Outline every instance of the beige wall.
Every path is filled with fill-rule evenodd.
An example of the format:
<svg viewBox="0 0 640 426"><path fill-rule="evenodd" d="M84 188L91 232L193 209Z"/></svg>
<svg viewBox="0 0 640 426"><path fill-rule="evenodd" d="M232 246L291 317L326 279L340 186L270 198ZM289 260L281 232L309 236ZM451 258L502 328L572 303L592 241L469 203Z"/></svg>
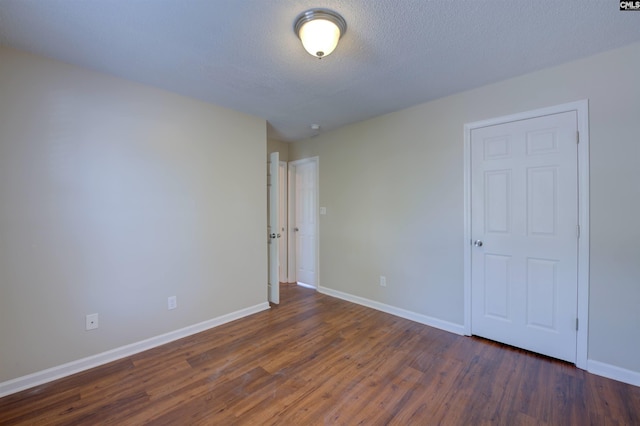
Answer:
<svg viewBox="0 0 640 426"><path fill-rule="evenodd" d="M279 161L288 161L288 157L289 143L272 139L267 139L267 158L269 161L269 154L275 152L279 152Z"/></svg>
<svg viewBox="0 0 640 426"><path fill-rule="evenodd" d="M638 220L640 209L640 43L627 47L445 98L343 128L290 146L288 159L293 160L319 155L320 159L320 204L327 207L329 214L320 217L320 274L322 286L367 298L458 324L463 324L463 127L465 123L589 98L590 118L590 203L591 226L589 358L640 373L640 227ZM378 275L387 275L387 288L378 285Z"/></svg>
<svg viewBox="0 0 640 426"><path fill-rule="evenodd" d="M265 185L266 122L257 118L126 81L0 47L0 382L178 329L266 302ZM88 332L84 330L85 315L96 312L100 315L100 329ZM177 295L179 309L167 311L167 296Z"/></svg>

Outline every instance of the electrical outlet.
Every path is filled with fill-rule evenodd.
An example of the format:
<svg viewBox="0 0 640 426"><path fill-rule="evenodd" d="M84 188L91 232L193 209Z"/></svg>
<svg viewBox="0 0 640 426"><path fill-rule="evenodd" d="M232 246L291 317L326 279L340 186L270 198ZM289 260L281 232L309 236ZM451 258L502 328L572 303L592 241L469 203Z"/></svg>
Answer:
<svg viewBox="0 0 640 426"><path fill-rule="evenodd" d="M168 298L168 310L172 310L177 308L177 297L175 296L171 296L169 297Z"/></svg>
<svg viewBox="0 0 640 426"><path fill-rule="evenodd" d="M91 330L96 329L99 327L98 318L98 313L96 313L92 314L86 315L86 330Z"/></svg>
<svg viewBox="0 0 640 426"><path fill-rule="evenodd" d="M380 286L385 287L387 286L386 277L387 276L380 276L379 282Z"/></svg>

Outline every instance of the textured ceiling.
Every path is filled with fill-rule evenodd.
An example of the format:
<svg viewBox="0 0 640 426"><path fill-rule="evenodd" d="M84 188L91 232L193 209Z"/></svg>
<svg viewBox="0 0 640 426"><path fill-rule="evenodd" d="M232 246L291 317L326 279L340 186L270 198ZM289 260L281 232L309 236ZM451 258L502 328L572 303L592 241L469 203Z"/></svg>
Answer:
<svg viewBox="0 0 640 426"><path fill-rule="evenodd" d="M640 12L621 12L615 0L316 0L0 0L0 44L173 91L264 118L269 122L268 137L289 141L301 140L316 133L309 125L317 123L323 132L351 123L630 43L640 40ZM298 13L313 7L326 7L340 12L349 26L335 52L320 61L307 54L291 28Z"/></svg>

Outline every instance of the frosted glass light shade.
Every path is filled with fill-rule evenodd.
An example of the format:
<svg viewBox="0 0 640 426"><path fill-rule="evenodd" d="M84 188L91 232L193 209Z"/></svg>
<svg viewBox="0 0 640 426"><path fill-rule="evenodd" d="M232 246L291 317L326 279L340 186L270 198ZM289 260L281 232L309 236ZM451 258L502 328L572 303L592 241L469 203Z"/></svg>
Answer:
<svg viewBox="0 0 640 426"><path fill-rule="evenodd" d="M310 54L319 58L326 56L333 52L337 45L340 37L340 30L336 24L327 20L321 19L318 19L304 23L300 29L299 36L306 51Z"/></svg>
<svg viewBox="0 0 640 426"><path fill-rule="evenodd" d="M302 42L303 46L308 53L318 58L322 58L333 52L337 45L339 40L346 31L346 21L338 13L325 9L312 9L300 14L296 20L294 26L294 31L298 36Z"/></svg>

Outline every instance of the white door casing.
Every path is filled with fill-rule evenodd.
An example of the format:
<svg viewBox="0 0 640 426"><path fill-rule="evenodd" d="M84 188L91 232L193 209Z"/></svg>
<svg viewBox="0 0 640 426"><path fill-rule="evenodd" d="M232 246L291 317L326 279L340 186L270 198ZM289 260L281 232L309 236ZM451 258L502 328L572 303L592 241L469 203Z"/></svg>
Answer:
<svg viewBox="0 0 640 426"><path fill-rule="evenodd" d="M586 106L586 101L465 125L465 216L465 329L468 334L474 334L572 362L582 368L586 367L588 303L588 222L587 178L588 138L586 128ZM581 327L576 331L578 318Z"/></svg>
<svg viewBox="0 0 640 426"><path fill-rule="evenodd" d="M287 222L287 275L288 279L287 282L296 282L296 266L295 268L296 257L295 253L296 249L296 238L294 229L295 211L295 162L290 162L288 165L287 177L288 181L288 186L287 191L288 195Z"/></svg>
<svg viewBox="0 0 640 426"><path fill-rule="evenodd" d="M291 177L290 184L290 210L292 217L288 218L294 241L294 250L290 254L290 261L294 266L295 281L300 284L316 288L318 280L318 167L318 157L309 159L290 162Z"/></svg>
<svg viewBox="0 0 640 426"><path fill-rule="evenodd" d="M280 226L279 225L279 174L280 168L278 151L270 154L268 185L269 214L268 229L268 244L269 248L268 252L269 256L268 269L268 299L270 303L279 304L279 238L278 238Z"/></svg>
<svg viewBox="0 0 640 426"><path fill-rule="evenodd" d="M279 163L279 222L278 233L280 234L279 241L279 282L289 282L288 276L287 259L288 242L287 223L287 197L288 199L287 192L287 163L281 160Z"/></svg>

